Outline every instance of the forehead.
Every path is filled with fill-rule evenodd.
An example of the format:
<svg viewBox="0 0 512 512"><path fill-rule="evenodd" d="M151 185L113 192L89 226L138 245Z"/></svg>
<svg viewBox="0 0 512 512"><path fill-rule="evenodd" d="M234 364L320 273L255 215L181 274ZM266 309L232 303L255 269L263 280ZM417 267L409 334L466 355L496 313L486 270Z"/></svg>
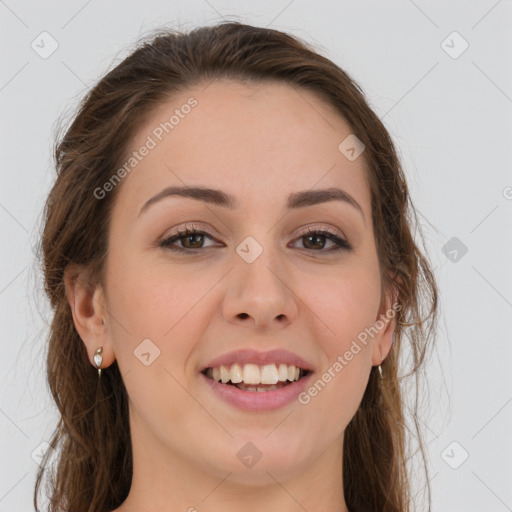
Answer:
<svg viewBox="0 0 512 512"><path fill-rule="evenodd" d="M159 106L139 129L131 145L127 160L134 151L139 153L139 160L123 181L119 201L122 206L136 210L151 196L170 185L189 186L198 185L221 189L237 197L245 207L261 204L264 199L272 203L282 203L291 191L317 188L340 187L356 198L364 209L368 209L370 199L367 185L365 163L362 157L350 162L337 148L352 131L347 122L328 105L311 92L278 82L246 83L224 80L201 83L181 92ZM140 157L141 150L144 146L152 148Z"/></svg>

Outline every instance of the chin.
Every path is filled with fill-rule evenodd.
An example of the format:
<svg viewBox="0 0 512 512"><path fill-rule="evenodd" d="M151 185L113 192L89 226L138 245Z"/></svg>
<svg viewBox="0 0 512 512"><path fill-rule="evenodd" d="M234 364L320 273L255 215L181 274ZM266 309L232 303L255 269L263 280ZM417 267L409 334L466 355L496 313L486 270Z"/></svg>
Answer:
<svg viewBox="0 0 512 512"><path fill-rule="evenodd" d="M241 441L238 436L236 440L230 439L224 453L209 462L215 467L217 472L223 477L230 473L229 480L241 484L251 486L260 486L275 482L272 477L280 480L288 478L306 462L304 458L306 454L304 448L304 442L290 443L285 447L286 439L278 436L276 432L267 439L263 436L253 440ZM275 434L275 438L271 442L270 438Z"/></svg>

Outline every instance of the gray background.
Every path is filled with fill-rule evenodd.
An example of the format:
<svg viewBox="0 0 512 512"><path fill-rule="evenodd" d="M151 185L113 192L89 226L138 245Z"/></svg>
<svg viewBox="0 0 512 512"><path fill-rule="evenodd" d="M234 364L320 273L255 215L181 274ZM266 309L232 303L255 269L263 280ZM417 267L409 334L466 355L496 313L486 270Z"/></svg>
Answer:
<svg viewBox="0 0 512 512"><path fill-rule="evenodd" d="M227 18L289 31L312 43L358 80L398 146L426 238L426 247L440 285L442 313L436 351L427 372L430 402L421 419L428 448L434 511L512 511L512 388L510 376L512 349L512 176L511 165L512 75L512 4L511 0L463 2L389 1L346 1L264 0L259 2L212 0L146 0L139 2L84 0L44 2L0 0L0 31L3 58L0 71L1 141L0 225L2 238L0 276L1 348L0 445L0 512L30 510L38 455L53 430L57 416L44 377L45 339L50 317L33 248L39 236L42 205L53 179L50 153L56 118L75 106L86 90L118 60L129 54L130 45L153 28L166 24L188 29ZM59 47L45 59L40 53L51 49L51 37ZM423 483L418 479L415 492L421 493ZM39 44L39 54L30 46Z"/></svg>

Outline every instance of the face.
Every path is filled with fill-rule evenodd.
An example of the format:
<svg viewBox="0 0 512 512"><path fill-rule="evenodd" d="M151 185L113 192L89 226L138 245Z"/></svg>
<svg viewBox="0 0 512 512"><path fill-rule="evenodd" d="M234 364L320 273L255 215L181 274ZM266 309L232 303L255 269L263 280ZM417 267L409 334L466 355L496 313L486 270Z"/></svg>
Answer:
<svg viewBox="0 0 512 512"><path fill-rule="evenodd" d="M363 343L356 340L383 315L387 306L381 303L381 279L371 220L371 203L363 156L351 161L337 148L352 131L346 122L317 97L282 84L249 85L225 80L194 87L162 105L140 129L130 151L146 153L122 180L111 218L105 292L108 333L106 342L118 362L129 396L131 434L136 458L148 454L161 465L170 464L193 467L222 478L230 471L233 480L250 484L268 479L267 471L277 478L299 473L321 460L326 468L339 463L344 431L361 402L372 365L378 365L387 352L388 327ZM200 372L217 358L243 348L259 353L239 356L248 363L285 363L299 357L309 370L306 377L277 391L242 391L229 384L216 384ZM233 197L231 206L198 198L169 195L145 203L170 186L212 188ZM315 193L324 189L341 189L352 201L339 199L294 201L301 192ZM272 350L288 351L261 360L256 357ZM171 129L161 127L178 110ZM308 392L324 374L323 384ZM185 228L201 232L183 236Z"/></svg>

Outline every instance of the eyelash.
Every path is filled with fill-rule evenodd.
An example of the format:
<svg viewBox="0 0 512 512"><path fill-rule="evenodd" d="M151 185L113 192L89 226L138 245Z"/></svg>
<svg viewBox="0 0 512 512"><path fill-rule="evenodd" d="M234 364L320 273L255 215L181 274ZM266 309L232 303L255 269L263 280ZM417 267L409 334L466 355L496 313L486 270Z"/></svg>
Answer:
<svg viewBox="0 0 512 512"><path fill-rule="evenodd" d="M174 251L183 253L196 254L208 248L190 249L176 246L172 246L171 244L187 236L196 235L204 235L213 240L213 237L207 232L192 227L186 226L184 230L178 230L178 233L171 236L159 242L158 246L164 248ZM324 236L336 244L338 247L333 248L326 250L322 249L318 250L305 248L304 250L315 252L328 252L326 253L337 252L343 250L352 250L352 246L345 240L334 233L326 229L321 229L309 228L300 234L296 239L297 240L307 236L316 235Z"/></svg>

